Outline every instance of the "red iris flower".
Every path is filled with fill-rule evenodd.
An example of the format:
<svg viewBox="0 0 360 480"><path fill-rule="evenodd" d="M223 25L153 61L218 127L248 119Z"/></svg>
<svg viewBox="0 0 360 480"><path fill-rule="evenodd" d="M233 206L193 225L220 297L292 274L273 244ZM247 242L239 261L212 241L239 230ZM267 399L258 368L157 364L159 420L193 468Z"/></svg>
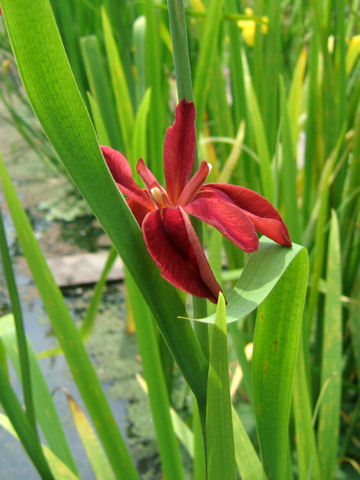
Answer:
<svg viewBox="0 0 360 480"><path fill-rule="evenodd" d="M167 281L191 294L216 302L221 289L212 272L201 245L187 214L191 215L215 227L226 237L246 252L257 250L259 242L256 230L284 246L290 247L291 243L286 226L273 206L262 196L246 188L233 185L214 183L204 184L212 166L203 161L195 174L190 178L193 169L196 147L195 117L196 113L194 104L183 99L177 106L174 124L167 129L164 145L164 169L166 184L166 191L141 159L137 162L137 170L145 185L145 189L139 187L132 177L131 169L125 157L117 151L105 146L101 147L104 156L111 173L121 192L126 195L128 204L142 229L144 240L150 255Z"/></svg>

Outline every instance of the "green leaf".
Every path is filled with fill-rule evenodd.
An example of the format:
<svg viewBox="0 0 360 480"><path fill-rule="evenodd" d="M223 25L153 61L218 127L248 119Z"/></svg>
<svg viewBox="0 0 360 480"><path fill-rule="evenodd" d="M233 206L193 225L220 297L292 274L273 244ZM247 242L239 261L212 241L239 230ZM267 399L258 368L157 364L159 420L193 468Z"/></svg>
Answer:
<svg viewBox="0 0 360 480"><path fill-rule="evenodd" d="M111 177L100 151L92 124L78 90L68 63L48 0L38 0L35 10L32 0L3 0L1 3L8 32L24 85L35 112L47 135L72 178L106 231L130 272L149 306L170 349L190 386L199 398L205 396L206 386L207 362L189 322L176 321L176 316L185 314L185 307L176 290L162 279L158 270L148 255L139 227ZM157 299L166 298L166 302Z"/></svg>
<svg viewBox="0 0 360 480"><path fill-rule="evenodd" d="M11 308L14 316L16 332L16 342L18 351L21 370L21 380L25 406L27 418L36 435L36 424L31 381L31 375L27 347L25 331L21 305L10 254L8 247L2 213L0 207L0 251L2 262L3 270L5 277L11 303Z"/></svg>
<svg viewBox="0 0 360 480"><path fill-rule="evenodd" d="M247 113L250 120L251 126L260 160L260 171L261 183L264 196L271 202L274 202L275 192L274 180L271 168L271 158L265 130L265 128L256 94L255 93L249 69L247 58L244 52L242 52L242 59L245 89L248 101L247 104Z"/></svg>
<svg viewBox="0 0 360 480"><path fill-rule="evenodd" d="M108 275L117 257L117 251L113 246L109 252L108 257L102 271L99 279L94 289L94 291L79 329L80 334L83 341L86 342L92 332L94 327L99 306ZM58 345L37 354L37 358L44 358L64 353Z"/></svg>
<svg viewBox="0 0 360 480"><path fill-rule="evenodd" d="M294 154L293 141L289 116L288 106L286 101L285 86L281 76L280 87L280 94L282 114L281 136L282 138L282 154L281 177L281 187L284 209L284 220L288 227L291 238L296 241L300 241L301 237L301 218L297 204L297 186L296 182L297 176L297 171L296 158Z"/></svg>
<svg viewBox="0 0 360 480"><path fill-rule="evenodd" d="M215 58L219 31L222 18L222 11L223 0L212 0L208 5L207 13L203 33L199 42L200 48L195 75L194 86L194 99L197 109L197 125L201 124L203 120L203 115L206 105L206 103L211 77L210 73L212 64Z"/></svg>
<svg viewBox="0 0 360 480"><path fill-rule="evenodd" d="M94 97L89 93L87 95L91 111L94 124L99 142L103 145L110 145L110 141L100 110L98 105Z"/></svg>
<svg viewBox="0 0 360 480"><path fill-rule="evenodd" d="M131 160L132 159L131 163L133 167L134 172L136 164L139 158L143 158L146 156L147 148L147 138L148 120L148 116L150 108L151 98L151 90L147 89L144 94L139 106L137 112L135 119L134 128L132 135Z"/></svg>
<svg viewBox="0 0 360 480"><path fill-rule="evenodd" d="M91 362L88 356L81 338L60 291L57 286L32 230L30 223L22 207L0 156L0 175L4 193L21 246L38 289L56 336L63 351L74 379L83 398L87 409L92 419L114 470L120 476L125 474L127 479L137 479L137 474L113 415Z"/></svg>
<svg viewBox="0 0 360 480"><path fill-rule="evenodd" d="M168 393L163 369L161 361L156 330L152 315L141 296L139 291L130 275L127 275L127 285L133 310L136 329L136 334L145 378L147 383L149 398L159 451L165 477L174 480L182 480L184 476L178 445L170 416L170 406Z"/></svg>
<svg viewBox="0 0 360 480"><path fill-rule="evenodd" d="M77 473L77 468L73 458L62 427L59 417L55 408L52 396L49 391L30 343L28 341L27 346L29 354L29 362L31 368L36 419L41 428L48 445L55 455L75 473ZM19 354L12 315L2 317L0 324L0 336L17 374L20 381L21 379L21 374L19 362Z"/></svg>
<svg viewBox="0 0 360 480"><path fill-rule="evenodd" d="M161 73L163 69L161 52L162 44L159 33L160 29L160 20L157 14L155 0L144 0L144 11L146 19L145 38L145 61L147 85L151 88L151 106L149 114L150 148L150 156L149 161L151 168L157 179L161 182L164 176L162 164L163 140L164 122L166 117L164 105L165 105L164 93L165 85Z"/></svg>
<svg viewBox="0 0 360 480"><path fill-rule="evenodd" d="M295 372L293 403L295 430L295 439L296 445L299 480L321 480L316 442L312 419L312 408L308 383L308 379L304 356L304 347L302 342L299 347L298 357Z"/></svg>
<svg viewBox="0 0 360 480"><path fill-rule="evenodd" d="M357 372L360 377L360 323L358 319L358 315L360 304L360 269L358 266L358 274L355 280L353 287L352 295L351 296L352 300L350 308L350 322L351 336L354 354L356 365ZM358 386L360 393L360 382Z"/></svg>
<svg viewBox="0 0 360 480"><path fill-rule="evenodd" d="M242 480L266 480L266 475L259 457L235 409L232 407L232 416L234 437L235 453L237 466Z"/></svg>
<svg viewBox="0 0 360 480"><path fill-rule="evenodd" d="M190 456L194 458L194 437L193 433L188 426L182 419L178 413L171 407L170 413L174 430L179 440Z"/></svg>
<svg viewBox="0 0 360 480"><path fill-rule="evenodd" d="M270 480L286 480L286 474L288 450L288 431L291 401L295 367L300 336L303 309L307 284L308 268L308 258L307 251L303 248L285 271L280 280L259 309L257 317L254 338L254 346L252 366L253 388L253 394L258 434L264 468Z"/></svg>
<svg viewBox="0 0 360 480"><path fill-rule="evenodd" d="M168 5L169 21L171 36L175 69L178 94L179 99L185 98L189 101L193 101L192 83L192 79L190 62L187 37L185 16L184 3L180 0L168 0Z"/></svg>
<svg viewBox="0 0 360 480"><path fill-rule="evenodd" d="M123 144L119 130L119 124L110 83L105 66L105 59L100 49L98 38L94 35L90 35L85 37L80 38L80 44L82 55L86 69L87 77L90 85L90 89L93 100L96 104L101 115L101 119L104 125L112 147L120 149ZM94 122L96 118L94 115Z"/></svg>
<svg viewBox="0 0 360 480"><path fill-rule="evenodd" d="M106 285L107 278L115 262L118 255L116 250L113 246L109 252L108 256L102 271L99 279L96 285L92 295L91 300L88 306L83 320L79 330L82 337L85 342L88 339L92 332L95 324L96 317L102 297L104 289Z"/></svg>
<svg viewBox="0 0 360 480"><path fill-rule="evenodd" d="M287 104L287 109L289 120L289 124L291 131L291 136L292 144L294 149L293 154L295 154L296 150L294 146L297 145L300 128L299 123L299 119L301 112L302 94L304 83L304 78L307 60L307 51L305 48L299 53L299 57L294 70L290 87Z"/></svg>
<svg viewBox="0 0 360 480"><path fill-rule="evenodd" d="M51 468L51 472L56 480L79 480L79 477L72 472L54 453L54 452L44 445L42 445L43 450L46 458ZM0 413L0 426L2 427L17 439L18 437L8 417Z"/></svg>
<svg viewBox="0 0 360 480"><path fill-rule="evenodd" d="M140 16L133 22L132 33L132 39L133 59L134 63L133 67L135 72L134 79L135 86L136 100L137 106L141 102L146 90L145 51L146 39L146 20L144 16Z"/></svg>
<svg viewBox="0 0 360 480"><path fill-rule="evenodd" d="M218 183L228 183L236 166L242 151L243 144L245 131L245 123L241 122L238 129L231 151L222 168L217 180Z"/></svg>
<svg viewBox="0 0 360 480"><path fill-rule="evenodd" d="M39 442L36 435L22 409L21 405L12 388L9 382L6 374L2 368L0 368L0 402L3 408L18 436L23 446L30 458L32 462L42 478L52 479L53 477L48 464L45 458Z"/></svg>
<svg viewBox="0 0 360 480"><path fill-rule="evenodd" d="M323 478L334 478L337 461L337 457L340 421L341 407L341 384L342 374L341 370L342 360L342 320L341 287L342 281L339 231L336 213L332 211L331 225L328 249L327 278L327 289L325 299L325 312L323 324L323 334L321 376L321 386L325 387L320 406L318 432L319 457Z"/></svg>
<svg viewBox="0 0 360 480"><path fill-rule="evenodd" d="M115 480L115 476L111 470L110 466L96 435L90 423L84 413L69 392L65 391L66 396L71 413L78 433L81 440L94 473L98 480Z"/></svg>
<svg viewBox="0 0 360 480"><path fill-rule="evenodd" d="M104 7L101 7L101 15L104 32L104 38L111 78L116 104L118 117L125 145L126 152L129 152L131 145L131 141L134 124L134 114L130 96L122 63L112 32L111 25L108 16Z"/></svg>
<svg viewBox="0 0 360 480"><path fill-rule="evenodd" d="M225 300L221 292L219 296L216 314L216 320L214 325L210 342L210 359L208 381L206 413L207 468L208 480L216 480L223 478L230 480L236 478L235 454L229 381L227 341Z"/></svg>
<svg viewBox="0 0 360 480"><path fill-rule="evenodd" d="M280 246L268 238L262 237L260 241L260 245L258 250L250 255L247 263L239 279L229 297L227 308L227 323L235 322L243 318L256 309L266 298L271 292L292 263L305 249L301 245L293 244L291 249ZM208 317L194 320L209 323L214 323L215 319L214 315Z"/></svg>

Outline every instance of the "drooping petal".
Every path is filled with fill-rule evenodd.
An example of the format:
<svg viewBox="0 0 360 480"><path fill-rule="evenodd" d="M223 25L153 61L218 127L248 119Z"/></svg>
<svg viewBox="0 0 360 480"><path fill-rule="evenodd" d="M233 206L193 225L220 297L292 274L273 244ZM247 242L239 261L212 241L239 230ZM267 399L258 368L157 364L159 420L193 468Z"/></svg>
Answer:
<svg viewBox="0 0 360 480"><path fill-rule="evenodd" d="M122 193L140 204L149 210L153 210L155 207L153 202L149 196L146 190L140 188L133 179L131 169L129 164L125 157L119 152L107 146L101 146L101 150L103 154L108 167L114 179Z"/></svg>
<svg viewBox="0 0 360 480"><path fill-rule="evenodd" d="M191 294L208 299L213 302L217 302L218 293L221 289L212 272L197 236L187 216L180 206L150 212L143 221L142 227L145 243L152 258L160 269L163 277L177 287Z"/></svg>
<svg viewBox="0 0 360 480"><path fill-rule="evenodd" d="M278 243L287 247L291 247L291 242L287 228L281 217L275 208L271 205L269 201L259 194L249 189L239 186L213 183L204 185L200 193L208 191L214 192L226 199L244 211L248 217L253 223L256 230L270 238Z"/></svg>
<svg viewBox="0 0 360 480"><path fill-rule="evenodd" d="M232 203L214 192L210 191L200 193L191 203L184 207L184 210L201 220L215 227L226 237L244 251L249 252L257 250L259 243L257 235L253 224L242 210Z"/></svg>
<svg viewBox="0 0 360 480"><path fill-rule="evenodd" d="M166 182L166 188L171 202L175 205L178 198L190 177L193 168L195 156L196 146L195 118L196 112L194 104L183 99L178 105L176 109L175 120L173 125L167 129L164 144L164 170Z"/></svg>

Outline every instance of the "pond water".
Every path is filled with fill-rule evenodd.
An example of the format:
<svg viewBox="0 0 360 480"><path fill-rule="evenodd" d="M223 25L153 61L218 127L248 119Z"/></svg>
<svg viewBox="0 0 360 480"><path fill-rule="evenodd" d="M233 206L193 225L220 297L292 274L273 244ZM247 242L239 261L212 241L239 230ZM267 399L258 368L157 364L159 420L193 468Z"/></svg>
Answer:
<svg viewBox="0 0 360 480"><path fill-rule="evenodd" d="M123 284L111 284L106 288L93 333L87 344L87 348L105 390L116 419L129 445L131 452L144 479L160 479L159 464L150 412L146 397L136 380L136 373L141 373L141 364L137 349L135 337L126 333L126 313L124 305ZM0 123L0 139L1 151L22 202L29 216L45 256L59 256L108 248L109 242L94 218L86 214L86 207L72 189L67 180L52 173L24 143L17 133L5 123ZM5 221L8 240L13 254L17 281L22 303L26 332L36 353L41 352L57 344L32 279L21 261L21 254L0 187L0 201ZM0 443L1 447L0 464L1 480L12 480L20 478L37 479L38 476L19 443L6 432L0 428ZM64 394L58 390L54 395L54 400L63 423L64 429L82 478L91 480L94 476L74 427ZM39 359L41 368L51 390L60 387L66 387L82 407L82 403L63 356ZM93 287L78 287L67 291L64 296L76 322L80 321L92 294ZM0 265L0 316L10 311L2 270ZM19 396L21 390L14 374L12 374L13 383Z"/></svg>

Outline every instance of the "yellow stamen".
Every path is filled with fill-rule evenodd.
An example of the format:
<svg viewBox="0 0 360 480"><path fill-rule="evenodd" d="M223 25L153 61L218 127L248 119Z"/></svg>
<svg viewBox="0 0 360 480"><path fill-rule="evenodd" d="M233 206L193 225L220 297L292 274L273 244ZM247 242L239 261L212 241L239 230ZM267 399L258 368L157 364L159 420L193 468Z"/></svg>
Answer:
<svg viewBox="0 0 360 480"><path fill-rule="evenodd" d="M157 205L161 208L163 208L167 206L166 202L164 200L163 196L159 187L152 187L150 191L153 198Z"/></svg>

